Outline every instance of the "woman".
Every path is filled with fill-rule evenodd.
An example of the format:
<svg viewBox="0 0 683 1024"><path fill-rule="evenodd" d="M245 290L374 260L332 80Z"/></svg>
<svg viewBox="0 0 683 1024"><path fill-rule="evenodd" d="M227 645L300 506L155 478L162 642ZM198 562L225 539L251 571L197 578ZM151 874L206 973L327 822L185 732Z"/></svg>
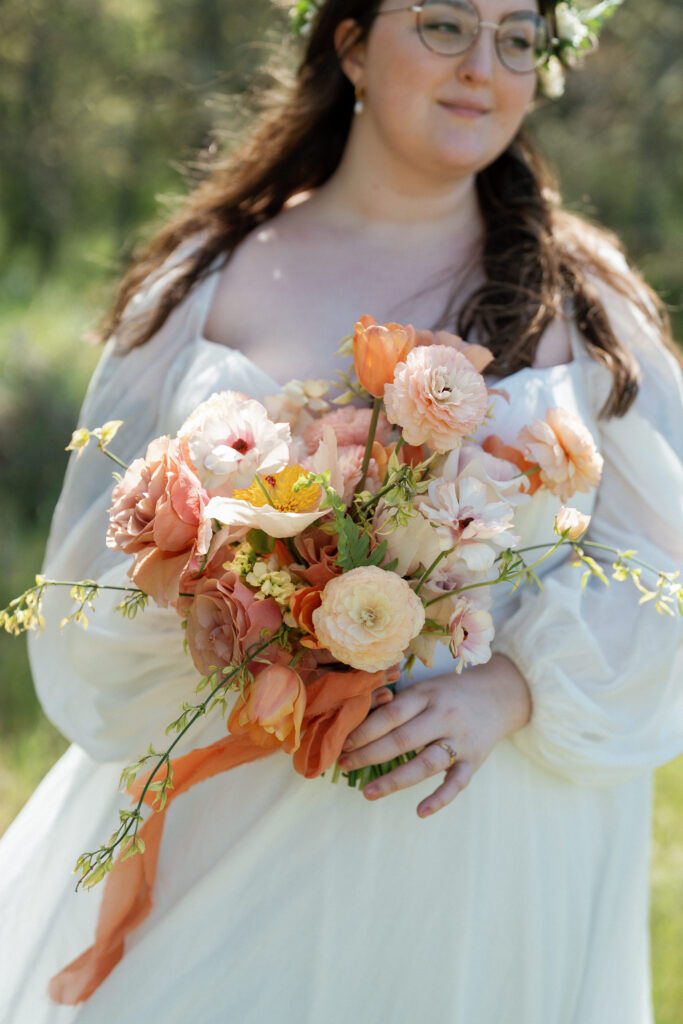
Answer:
<svg viewBox="0 0 683 1024"><path fill-rule="evenodd" d="M46 606L47 630L31 647L37 687L49 716L74 742L7 835L2 847L3 928L19 965L0 996L7 1021L307 1022L448 1020L480 1024L644 1024L651 1019L648 973L647 886L652 769L681 749L679 622L644 614L631 587L582 588L580 574L557 558L548 562L543 591L497 600L494 657L455 678L446 659L373 712L351 737L345 765L355 767L424 746L421 756L359 793L296 777L287 758L273 757L198 784L169 810L152 912L127 942L124 957L88 1000L74 1007L49 1003L46 982L93 941L99 898L72 895L68 873L80 851L105 836L120 803L112 797L122 764L163 739L163 726L192 688L196 672L182 650L176 615L157 608L122 624L103 597L87 631L57 631L65 599L55 592ZM400 0L327 0L313 21L295 93L235 159L217 171L131 269L113 311L108 348L89 390L81 421L91 427L111 418L124 419L116 450L130 462L153 436L176 429L194 406L215 389L233 388L260 398L291 377L330 376L335 345L362 313L434 327L444 324L490 347L511 399L495 426L506 437L554 404L581 415L606 459L601 488L577 506L593 515L593 539L622 548L634 544L645 561L667 568L681 561L681 381L651 291L627 268L614 240L557 209L541 163L520 129L536 89L536 64L555 5L527 3L511 37L508 0L404 6ZM51 575L121 582L128 562L103 547L111 484L108 468L87 453L71 464L51 533L47 566ZM540 496L525 511L521 529L526 543L546 540L558 502ZM196 744L222 735L221 721L207 724Z"/></svg>

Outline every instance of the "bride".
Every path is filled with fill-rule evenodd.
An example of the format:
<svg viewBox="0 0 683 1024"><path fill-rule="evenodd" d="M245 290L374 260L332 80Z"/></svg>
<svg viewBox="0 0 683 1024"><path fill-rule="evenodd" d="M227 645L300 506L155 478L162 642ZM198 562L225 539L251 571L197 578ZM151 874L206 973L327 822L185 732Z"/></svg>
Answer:
<svg viewBox="0 0 683 1024"><path fill-rule="evenodd" d="M93 943L102 891L74 896L71 870L78 854L108 835L123 799L116 791L122 765L163 739L163 728L197 681L174 612L154 607L124 623L103 595L87 631L58 628L69 598L53 590L46 601L44 633L30 643L36 687L49 718L74 742L0 843L0 927L7 971L0 990L0 1020L13 1024L163 1021L207 1023L411 1024L417 1019L482 1024L645 1024L652 1021L648 955L648 856L653 769L683 748L679 621L656 616L629 585L581 587L581 574L558 558L548 561L542 589L496 600L493 657L455 677L447 659L407 681L351 735L343 766L355 768L422 746L422 755L359 792L299 778L280 755L203 781L169 808L151 913L126 940L124 955L93 993L47 993L49 980ZM309 29L295 88L234 157L220 165L130 268L108 322L106 348L87 395L80 423L92 427L120 418L117 452L131 462L154 436L175 431L198 403L215 390L234 389L261 399L293 377L331 377L336 346L360 315L449 329L489 347L511 400L495 423L505 437L555 404L571 409L585 421L606 461L598 494L579 496L594 538L668 569L683 562L682 382L659 301L623 258L616 238L564 212L522 123L539 87L558 75L558 36L579 15L568 4L471 0L330 0L297 6ZM112 480L104 459L88 452L70 464L50 536L45 572L58 577L124 583L128 560L103 545ZM524 544L547 540L559 501L539 492L521 517ZM209 720L192 743L212 742L226 726Z"/></svg>

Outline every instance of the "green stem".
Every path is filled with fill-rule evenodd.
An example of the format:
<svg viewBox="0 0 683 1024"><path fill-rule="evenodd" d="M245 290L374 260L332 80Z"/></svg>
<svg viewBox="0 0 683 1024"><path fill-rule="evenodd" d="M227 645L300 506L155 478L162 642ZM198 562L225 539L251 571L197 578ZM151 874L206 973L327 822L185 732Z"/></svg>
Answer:
<svg viewBox="0 0 683 1024"><path fill-rule="evenodd" d="M419 595L421 589L433 571L444 558L455 550L454 547L441 552L433 561L429 567L425 571L419 581L417 586L414 591L416 595Z"/></svg>
<svg viewBox="0 0 683 1024"><path fill-rule="evenodd" d="M105 848L104 852L111 855L118 846L125 841L131 829L134 829L133 839L137 835L138 825L138 820L137 816L141 810L148 790L161 768L166 763L170 764L171 753L183 737L199 718L205 714L209 704L219 690L228 686L239 672L243 670L254 658L271 644L277 641L280 630L259 643L251 645L241 663L230 671L227 675L223 676L204 701L198 706L194 714L160 757L147 779L138 800L132 817L128 819L123 833L117 838L115 842ZM79 879L76 888L80 886L94 869L90 869ZM98 851L94 851L90 856L95 856Z"/></svg>
<svg viewBox="0 0 683 1024"><path fill-rule="evenodd" d="M256 473L255 479L257 483L264 495L268 504L272 507L275 507L271 497L260 475Z"/></svg>
<svg viewBox="0 0 683 1024"><path fill-rule="evenodd" d="M376 504L386 494L401 484L402 480L405 479L405 472L403 469L398 477L391 483L383 486L381 490L374 494L368 499L356 506L361 513Z"/></svg>
<svg viewBox="0 0 683 1024"><path fill-rule="evenodd" d="M361 471L361 478L355 490L356 494L364 490L371 456L372 448L375 438L378 420L382 404L382 398L375 397L373 403L371 420Z"/></svg>
<svg viewBox="0 0 683 1024"><path fill-rule="evenodd" d="M106 447L100 443L98 443L98 450L113 461L120 467L126 470L129 468L128 465L121 460L116 456Z"/></svg>

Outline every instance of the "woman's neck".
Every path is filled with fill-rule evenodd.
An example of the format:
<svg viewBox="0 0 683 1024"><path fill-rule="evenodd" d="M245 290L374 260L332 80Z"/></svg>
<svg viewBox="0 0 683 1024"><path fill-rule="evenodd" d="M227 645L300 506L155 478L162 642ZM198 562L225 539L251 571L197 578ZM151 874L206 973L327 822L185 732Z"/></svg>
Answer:
<svg viewBox="0 0 683 1024"><path fill-rule="evenodd" d="M438 246L440 241L449 248L457 238L464 249L473 247L483 236L483 222L477 196L474 175L449 178L430 178L416 168L397 163L380 152L368 152L360 134L353 131L340 165L327 183L314 193L319 215L337 229L361 232L370 240L389 245L411 242Z"/></svg>

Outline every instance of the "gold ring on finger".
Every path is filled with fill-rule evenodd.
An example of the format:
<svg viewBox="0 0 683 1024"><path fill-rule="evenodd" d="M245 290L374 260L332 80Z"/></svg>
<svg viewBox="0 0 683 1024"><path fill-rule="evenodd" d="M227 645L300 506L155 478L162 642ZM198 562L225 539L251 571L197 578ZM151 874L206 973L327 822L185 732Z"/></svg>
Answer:
<svg viewBox="0 0 683 1024"><path fill-rule="evenodd" d="M432 745L436 745L441 747L449 754L449 762L447 770L449 770L455 763L457 759L457 755L456 752L450 744L444 740L437 740L439 741L434 741Z"/></svg>

